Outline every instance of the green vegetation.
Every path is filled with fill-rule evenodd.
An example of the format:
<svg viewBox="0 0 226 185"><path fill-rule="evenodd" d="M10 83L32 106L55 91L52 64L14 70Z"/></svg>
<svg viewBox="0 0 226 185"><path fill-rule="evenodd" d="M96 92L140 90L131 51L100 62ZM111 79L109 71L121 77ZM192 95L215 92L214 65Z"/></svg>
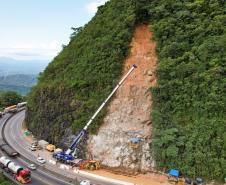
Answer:
<svg viewBox="0 0 226 185"><path fill-rule="evenodd" d="M156 161L159 167L178 168L189 175L193 176L198 175L210 178L219 178L223 179L226 175L226 95L226 15L225 2L216 0L206 1L201 0L189 1L153 0L146 8L149 13L153 30L157 44L157 50L159 61L157 75L158 83L157 87L153 89L154 103L153 118L154 116L154 144Z"/></svg>
<svg viewBox="0 0 226 185"><path fill-rule="evenodd" d="M13 183L9 181L1 174L0 175L0 185L13 185Z"/></svg>
<svg viewBox="0 0 226 185"><path fill-rule="evenodd" d="M3 108L8 106L17 104L18 103L23 101L24 99L24 97L23 97L19 94L15 92L11 91L3 92L0 91L0 110L3 110Z"/></svg>
<svg viewBox="0 0 226 185"><path fill-rule="evenodd" d="M71 40L68 46L64 46L63 50L49 65L39 78L38 85L34 87L29 96L27 117L26 120L30 129L39 136L44 137L51 142L59 144L59 138L68 135L67 130L62 128L72 127L74 134L78 129L82 128L97 108L107 96L116 84L120 76L124 60L128 53L135 22L135 15L133 5L130 0L122 1L113 0L100 7L95 17L86 25L82 28L72 28L74 32L71 36ZM90 131L94 131L99 127L100 121L96 120L96 124L93 124ZM99 115L99 120L104 114L103 110L101 115Z"/></svg>
<svg viewBox="0 0 226 185"><path fill-rule="evenodd" d="M82 128L95 110L108 94L116 83L120 76L124 59L128 54L130 42L135 25L143 22L150 23L157 45L157 51L159 62L157 73L158 83L156 87L152 89L154 102L152 110L154 131L153 141L156 163L159 168L178 168L188 175L222 179L226 174L226 94L226 17L225 2L221 0L190 0L186 1L170 0L144 0L140 1L126 0L113 0L100 7L95 17L86 25L82 28L73 28L74 32L71 36L71 41L53 61L39 78L38 84L29 95L28 110L26 120L30 129L39 136L44 137L51 142L59 144L59 138L67 137L68 133L67 128L73 128L73 133ZM100 125L104 112L102 113L92 126L91 131L95 131Z"/></svg>

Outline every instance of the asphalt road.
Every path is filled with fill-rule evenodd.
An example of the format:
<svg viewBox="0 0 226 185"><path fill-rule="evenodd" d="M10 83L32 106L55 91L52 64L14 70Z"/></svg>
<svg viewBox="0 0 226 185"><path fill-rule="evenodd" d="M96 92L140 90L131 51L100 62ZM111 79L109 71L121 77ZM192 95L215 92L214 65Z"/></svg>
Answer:
<svg viewBox="0 0 226 185"><path fill-rule="evenodd" d="M32 172L32 183L30 184L39 185L69 185L73 184L76 185L76 181L78 180L79 181L87 179L91 182L96 185L118 185L121 183L109 182L107 181L102 179L98 179L94 177L87 176L83 174L76 174L71 171L66 171L58 168L47 163L46 162L45 166L41 165L38 166L37 170L33 171ZM21 133L21 128L25 115L25 111L23 111L16 114L11 118L8 120L4 128L4 136L6 140L9 144L13 148L20 153L20 156L23 156L31 161L36 164L36 157L34 153L29 150L29 146L30 146L29 142L24 139L22 134ZM23 166L25 166L29 165L23 158L17 157L16 162L23 164ZM72 183L66 182L67 178L65 177L69 177L74 179ZM63 174L65 178L61 178ZM0 132L1 130L2 129L0 125Z"/></svg>
<svg viewBox="0 0 226 185"><path fill-rule="evenodd" d="M37 185L68 185L77 184L75 183L68 183L61 180L54 176L48 174L39 169L32 171L32 182L28 184ZM13 158L7 157L14 161L18 164L25 167L29 165L29 163L28 163L19 157ZM3 128L3 124L9 116L9 115L10 114L6 115L1 119L0 120L0 138L2 138L3 140L2 132L1 132ZM1 150L1 155L6 155ZM6 135L8 135L7 133Z"/></svg>

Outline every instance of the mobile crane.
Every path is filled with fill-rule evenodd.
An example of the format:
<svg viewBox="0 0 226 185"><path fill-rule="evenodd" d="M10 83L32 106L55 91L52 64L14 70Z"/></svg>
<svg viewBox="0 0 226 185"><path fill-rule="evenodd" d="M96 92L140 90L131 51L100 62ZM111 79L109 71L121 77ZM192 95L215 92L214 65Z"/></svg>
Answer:
<svg viewBox="0 0 226 185"><path fill-rule="evenodd" d="M110 94L97 110L91 118L87 123L85 126L79 133L75 138L71 145L70 146L66 151L58 152L53 154L53 157L58 160L64 163L71 164L76 157L77 151L77 147L79 143L83 137L87 132L87 130L90 125L95 118L105 105L114 94L117 90L123 83L126 79L132 72L137 66L134 64L127 73L116 86Z"/></svg>

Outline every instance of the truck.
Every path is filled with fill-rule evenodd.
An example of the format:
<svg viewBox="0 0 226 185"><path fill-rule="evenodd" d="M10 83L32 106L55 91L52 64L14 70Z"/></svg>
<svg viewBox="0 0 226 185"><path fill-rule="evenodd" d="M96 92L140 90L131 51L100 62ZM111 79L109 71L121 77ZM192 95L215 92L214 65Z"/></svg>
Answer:
<svg viewBox="0 0 226 185"><path fill-rule="evenodd" d="M53 158L61 162L69 164L73 164L74 159L77 158L77 154L78 150L77 147L83 136L87 134L87 130L89 126L93 121L98 114L106 104L109 100L115 93L118 89L123 83L126 79L133 71L133 70L138 67L134 64L127 73L120 81L113 90L110 94L100 106L94 114L89 120L84 127L75 138L71 145L70 146L66 151L58 152L53 153Z"/></svg>
<svg viewBox="0 0 226 185"><path fill-rule="evenodd" d="M46 150L50 152L54 152L56 148L56 146L52 144L48 144L46 147Z"/></svg>
<svg viewBox="0 0 226 185"><path fill-rule="evenodd" d="M21 102L17 104L17 108L21 108L26 106L27 104L27 102Z"/></svg>
<svg viewBox="0 0 226 185"><path fill-rule="evenodd" d="M1 156L3 157L0 157L0 166L5 172L10 173L13 178L19 182L23 184L25 184L31 182L31 173L29 169L25 168L21 167L23 166L18 165L9 159L5 156Z"/></svg>
<svg viewBox="0 0 226 185"><path fill-rule="evenodd" d="M13 157L15 157L19 155L20 154L7 144L5 144L0 146L1 150L5 152L8 156Z"/></svg>
<svg viewBox="0 0 226 185"><path fill-rule="evenodd" d="M12 148L6 143L5 142L3 139L0 139L0 149L5 152L8 156L14 157L18 155L20 154Z"/></svg>
<svg viewBox="0 0 226 185"><path fill-rule="evenodd" d="M17 112L17 105L12 105L10 106L9 106L4 109L4 113L13 113Z"/></svg>
<svg viewBox="0 0 226 185"><path fill-rule="evenodd" d="M46 149L46 147L50 144L48 142L44 140L40 140L39 142L38 140L38 146L42 149Z"/></svg>

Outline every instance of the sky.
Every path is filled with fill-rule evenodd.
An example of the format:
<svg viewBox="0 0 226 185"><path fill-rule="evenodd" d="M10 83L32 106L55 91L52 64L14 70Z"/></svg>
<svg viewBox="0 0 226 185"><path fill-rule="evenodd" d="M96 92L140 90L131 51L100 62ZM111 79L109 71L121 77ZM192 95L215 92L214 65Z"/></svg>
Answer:
<svg viewBox="0 0 226 185"><path fill-rule="evenodd" d="M87 23L95 15L98 6L102 5L108 0L0 0L0 57L7 57L19 60L44 60L51 61L62 48L62 44L67 45L69 41L70 34L72 33L71 27L80 27Z"/></svg>

